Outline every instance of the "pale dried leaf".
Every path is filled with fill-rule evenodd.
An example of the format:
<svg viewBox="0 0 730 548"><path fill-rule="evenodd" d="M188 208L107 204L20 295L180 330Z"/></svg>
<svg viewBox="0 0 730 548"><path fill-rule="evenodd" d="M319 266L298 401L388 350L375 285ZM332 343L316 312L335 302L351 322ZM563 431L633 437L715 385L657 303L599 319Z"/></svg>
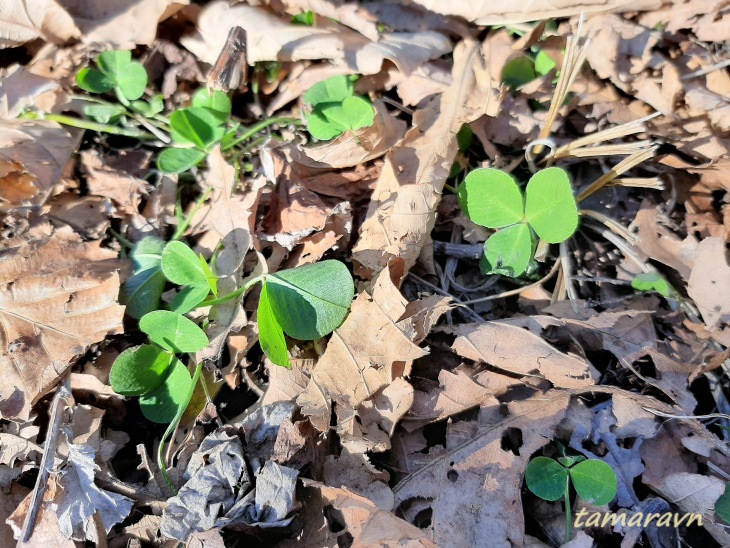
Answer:
<svg viewBox="0 0 730 548"><path fill-rule="evenodd" d="M0 266L0 311L2 354L0 368L5 372L0 383L0 414L5 418L27 418L34 403L52 389L77 356L84 353L88 346L122 330L123 307L117 303L120 282L115 252L100 248L100 241L85 243L67 227L51 232L51 227L44 225L34 229L29 235L4 242L4 259Z"/></svg>
<svg viewBox="0 0 730 548"><path fill-rule="evenodd" d="M62 5L75 15L74 20L81 32L81 40L86 43L106 43L113 49L133 49L138 45L151 45L156 38L158 23L163 19L170 16L183 6L189 4L188 0L61 0Z"/></svg>
<svg viewBox="0 0 730 548"><path fill-rule="evenodd" d="M326 485L334 487L344 487L368 499L381 510L392 511L394 503L393 492L387 484L389 476L386 472L380 471L373 466L365 454L351 454L344 450L340 456L329 455L324 463L323 480Z"/></svg>
<svg viewBox="0 0 730 548"><path fill-rule="evenodd" d="M46 40L60 43L80 35L72 19L56 0L4 0L0 8L0 49L17 46L40 37Z"/></svg>
<svg viewBox="0 0 730 548"><path fill-rule="evenodd" d="M436 13L461 17L478 25L500 25L521 23L546 19L563 18L577 15L584 11L588 14L598 12L621 11L640 11L658 9L662 4L661 0L642 0L629 4L621 0L611 0L598 4L591 2L579 2L543 0L522 1L507 5L494 3L488 0L479 0L475 2L457 1L445 3L435 0L415 0L416 4Z"/></svg>
<svg viewBox="0 0 730 548"><path fill-rule="evenodd" d="M559 351L539 337L521 328L498 322L487 322L483 324L464 324L451 329L458 337L452 347L461 356L476 361L487 363L503 370L522 375L537 375L545 377L556 387L569 388L585 387L594 383L587 363L583 360Z"/></svg>
<svg viewBox="0 0 730 548"><path fill-rule="evenodd" d="M207 5L198 17L196 35L181 38L181 43L201 60L212 64L221 50L229 29L234 26L241 26L247 33L247 55L249 63L264 61L294 61L308 59L329 59L338 64L344 64L359 74L376 74L386 59L393 61L402 71L408 73L422 63L451 51L451 43L444 35L434 32L381 34L376 43L364 36L345 27L325 28L291 24L260 7L243 5L230 6L228 2L218 1Z"/></svg>
<svg viewBox="0 0 730 548"><path fill-rule="evenodd" d="M432 510L432 525L426 531L437 545L482 546L522 545L524 532L524 515L521 507L522 473L531 455L553 437L556 428L565 415L570 401L570 393L552 393L529 400L509 403L509 417L494 426L484 429L468 443L446 453L404 479L395 487L396 509L402 509L412 500L428 501L424 507ZM520 432L522 444L513 452L510 447L505 447L503 440L511 432Z"/></svg>
<svg viewBox="0 0 730 548"><path fill-rule="evenodd" d="M725 242L720 238L707 238L699 244L694 266L689 277L688 294L696 303L708 329L714 336L722 336L723 331L727 331L730 320L730 298L725 288L730 287L730 267L727 263Z"/></svg>
<svg viewBox="0 0 730 548"><path fill-rule="evenodd" d="M12 467L15 465L16 460L26 460L30 452L35 452L40 455L43 451L42 447L19 436L7 433L0 433L0 463Z"/></svg>
<svg viewBox="0 0 730 548"><path fill-rule="evenodd" d="M15 65L5 69L0 69L0 118L10 119L15 118L22 113L24 109L34 104L34 98L48 91L60 88L58 82L32 73L23 69L20 65Z"/></svg>

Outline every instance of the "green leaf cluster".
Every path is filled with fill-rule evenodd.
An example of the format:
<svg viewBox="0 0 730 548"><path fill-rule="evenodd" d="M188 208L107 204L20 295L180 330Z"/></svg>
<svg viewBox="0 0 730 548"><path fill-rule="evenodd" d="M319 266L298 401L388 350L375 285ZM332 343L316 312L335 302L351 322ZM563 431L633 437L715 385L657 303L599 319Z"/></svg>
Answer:
<svg viewBox="0 0 730 548"><path fill-rule="evenodd" d="M152 344L145 344L125 350L114 362L110 375L110 383L115 392L127 396L140 396L140 407L145 417L153 422L166 423L172 421L181 405L185 404L191 387L192 378L186 366L177 358L177 354L200 351L209 344L207 336L194 322L177 312L158 310L146 314L140 319L139 327L148 337Z"/></svg>
<svg viewBox="0 0 730 548"><path fill-rule="evenodd" d="M261 348L274 364L290 368L288 352L284 334L299 340L315 340L329 334L342 324L350 308L354 294L354 285L351 275L343 263L331 260L282 271L264 276L257 314Z"/></svg>
<svg viewBox="0 0 730 548"><path fill-rule="evenodd" d="M98 69L90 68L84 68L76 76L77 85L86 91L93 93L103 93L114 90L119 101L125 105L129 105L131 101L139 99L144 93L148 80L148 76L146 70L142 64L132 60L131 51L109 51L100 54L97 59Z"/></svg>
<svg viewBox="0 0 730 548"><path fill-rule="evenodd" d="M304 102L312 106L311 110L307 115L307 128L312 136L321 140L328 140L338 136L347 131L372 126L374 119L375 112L373 107L367 99L354 93L354 86L352 78L340 74L327 79L312 86L304 95Z"/></svg>
<svg viewBox="0 0 730 548"><path fill-rule="evenodd" d="M138 319L151 312L160 308L161 296L167 281L184 287L178 292L169 309L183 315L200 305L210 293L217 297L217 278L202 255L196 256L190 247L179 241L172 241L167 244L161 240L153 237L146 237L135 245L130 255L135 267L133 274L125 283L122 289L121 300L126 306L126 313L131 317Z"/></svg>
<svg viewBox="0 0 730 548"><path fill-rule="evenodd" d="M560 168L551 167L534 174L528 183L524 195L514 178L510 174L491 168L475 170L468 174L458 191L461 207L469 218L479 225L498 230L486 241L482 266L483 272L518 277L525 272L533 259L536 242L535 236L549 243L559 243L572 236L578 225L578 210L567 173Z"/></svg>
<svg viewBox="0 0 730 548"><path fill-rule="evenodd" d="M179 147L165 149L158 157L158 168L165 173L180 173L187 170L201 162L215 145L222 142L226 136L235 134L226 125L231 116L232 106L230 99L226 94L218 90L210 91L206 88L202 88L193 95L192 106L174 111L170 117L171 138Z"/></svg>

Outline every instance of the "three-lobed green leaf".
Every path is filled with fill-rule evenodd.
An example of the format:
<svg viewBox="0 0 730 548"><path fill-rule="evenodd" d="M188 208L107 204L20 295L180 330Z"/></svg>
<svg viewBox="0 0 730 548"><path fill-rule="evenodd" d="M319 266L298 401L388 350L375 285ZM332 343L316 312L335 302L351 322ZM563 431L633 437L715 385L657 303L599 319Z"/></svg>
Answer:
<svg viewBox="0 0 730 548"><path fill-rule="evenodd" d="M304 102L312 105L312 110L307 116L307 126L311 135L320 140L329 140L349 130L355 130L371 126L374 120L375 110L368 100L354 94L354 86L351 78L342 75L332 77L311 87L304 95Z"/></svg>
<svg viewBox="0 0 730 548"><path fill-rule="evenodd" d="M81 88L92 93L103 93L115 89L119 100L125 104L138 99L143 95L148 82L147 71L141 63L132 60L131 51L108 51L100 54L97 59L98 69L88 68L82 69L77 75L76 81Z"/></svg>
<svg viewBox="0 0 730 548"><path fill-rule="evenodd" d="M181 173L188 170L201 162L207 156L207 152L194 148L167 148L161 152L158 157L157 164L158 168L164 173L173 174Z"/></svg>
<svg viewBox="0 0 730 548"><path fill-rule="evenodd" d="M182 144L193 145L202 150L206 150L223 137L225 130L221 125L219 117L209 109L204 107L188 107L174 112L170 117L170 124L172 129L171 136L174 141Z"/></svg>
<svg viewBox="0 0 730 548"><path fill-rule="evenodd" d="M344 75L337 75L317 83L307 90L303 98L304 102L314 107L322 103L340 103L354 94L354 85L352 79Z"/></svg>
<svg viewBox="0 0 730 548"><path fill-rule="evenodd" d="M265 283L261 292L257 313L257 320L259 332L259 339L261 347L265 354L274 364L288 368L292 367L290 365L286 342L283 330L276 318L272 309L269 294L269 286Z"/></svg>
<svg viewBox="0 0 730 548"><path fill-rule="evenodd" d="M232 104L230 99L227 94L219 90L210 90L207 88L201 88L192 96L192 106L195 107L205 108L211 112L221 124L226 122L230 118L232 111Z"/></svg>
<svg viewBox="0 0 730 548"><path fill-rule="evenodd" d="M646 272L638 274L633 280L631 284L634 289L645 291L655 291L666 298L674 298L678 295L676 291L662 275L657 272Z"/></svg>
<svg viewBox="0 0 730 548"><path fill-rule="evenodd" d="M532 259L535 247L532 231L541 239L549 243L559 243L570 237L576 230L578 223L578 210L567 173L562 169L553 167L538 172L529 180L524 197L517 183L511 175L496 169L489 168L475 170L468 174L458 191L459 201L466 215L477 224L498 230L485 243L485 252L482 269L487 273L496 273L515 277L524 273Z"/></svg>
<svg viewBox="0 0 730 548"><path fill-rule="evenodd" d="M140 329L147 334L150 340L161 347L174 353L196 352L206 347L209 343L208 338L201 328L189 319L178 313L167 311L158 310L149 313L142 317L139 324Z"/></svg>

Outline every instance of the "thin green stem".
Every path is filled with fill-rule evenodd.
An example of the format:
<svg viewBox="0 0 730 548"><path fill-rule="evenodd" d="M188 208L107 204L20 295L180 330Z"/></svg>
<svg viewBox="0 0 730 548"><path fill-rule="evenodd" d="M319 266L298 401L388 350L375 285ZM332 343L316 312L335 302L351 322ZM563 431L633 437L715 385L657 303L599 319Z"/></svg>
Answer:
<svg viewBox="0 0 730 548"><path fill-rule="evenodd" d="M195 205L191 211L184 219L179 225L177 229L172 238L173 241L178 240L182 237L192 221L193 217L200 209L205 201L209 197L212 192L213 188L211 187L206 190L206 191L197 201Z"/></svg>
<svg viewBox="0 0 730 548"><path fill-rule="evenodd" d="M173 420L168 427L163 435L158 448L157 459L158 465L163 476L166 482L174 494L178 494L167 472L165 463L163 458L165 441L174 431L177 427L193 395L195 386L201 375L203 364L202 362L197 365L189 388L185 398L179 408Z"/></svg>
<svg viewBox="0 0 730 548"><path fill-rule="evenodd" d="M565 498L566 526L566 543L570 541L571 535L572 520L570 500L570 492L569 488L570 484L570 476L568 472L566 479L565 492L564 496Z"/></svg>
<svg viewBox="0 0 730 548"><path fill-rule="evenodd" d="M60 114L47 113L42 116L43 119L57 122L61 124L86 130L100 132L146 140L153 140L158 138L147 132L137 129L116 127L112 125L104 124Z"/></svg>
<svg viewBox="0 0 730 548"><path fill-rule="evenodd" d="M273 118L261 121L250 128L225 146L225 148L222 147L221 151L226 151L234 147L240 143L250 138L260 131L272 125L281 124L301 123L297 118L288 118L284 117L282 118Z"/></svg>
<svg viewBox="0 0 730 548"><path fill-rule="evenodd" d="M246 284L238 289L222 297L215 299L207 299L198 305L196 308L212 306L222 304L236 298L244 293L251 287L262 280L264 276L257 276L251 280Z"/></svg>

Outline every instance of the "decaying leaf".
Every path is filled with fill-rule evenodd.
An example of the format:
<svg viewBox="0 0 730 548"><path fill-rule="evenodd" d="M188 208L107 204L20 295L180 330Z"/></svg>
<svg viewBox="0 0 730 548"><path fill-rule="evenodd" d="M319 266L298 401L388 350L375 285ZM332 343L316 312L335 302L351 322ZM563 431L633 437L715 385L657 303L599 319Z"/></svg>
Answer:
<svg viewBox="0 0 730 548"><path fill-rule="evenodd" d="M293 25L259 7L242 5L230 6L225 0L208 4L199 17L197 22L198 34L182 38L181 43L205 62L213 63L223 46L228 30L237 24L247 32L247 55L250 63L261 61L293 61L305 59L329 59L346 66L359 74L373 74L378 72L386 59L391 60L404 72L409 73L424 62L438 57L451 50L451 43L444 35L434 32L381 34L376 42L341 25L328 28Z"/></svg>
<svg viewBox="0 0 730 548"><path fill-rule="evenodd" d="M414 120L416 126L408 132L401 144L386 155L385 164L377 183L365 222L360 230L360 238L353 251L353 260L360 265L359 274L366 277L376 276L392 256L403 258L407 269L415 262L425 241L434 225L436 216L435 210L458 149L456 135L463 125L485 114L492 115L497 113L498 101L496 87L485 67L483 55L478 43L466 40L458 45L454 53L453 84Z"/></svg>
<svg viewBox="0 0 730 548"><path fill-rule="evenodd" d="M706 238L699 244L696 259L689 278L688 294L695 301L710 332L720 343L726 346L730 343L730 300L727 293L723 288L729 287L730 281L730 267L727 263L725 242L719 238Z"/></svg>
<svg viewBox="0 0 730 548"><path fill-rule="evenodd" d="M25 188L31 185L35 188L35 192L14 192L7 196L4 188L0 194L0 205L4 207L10 206L38 206L44 203L54 190L75 146L75 139L63 128L55 122L12 120L0 120L0 165L2 170L15 178L15 189L22 183Z"/></svg>
<svg viewBox="0 0 730 548"><path fill-rule="evenodd" d="M0 367L4 372L0 385L0 414L5 418L28 418L32 405L55 386L61 376L70 366L74 358L83 353L89 345L102 341L107 335L122 332L123 307L116 302L119 288L117 253L100 248L100 241L84 243L68 227L54 230L48 225L39 225L26 234L4 242L0 267L0 308L2 353Z"/></svg>
<svg viewBox="0 0 730 548"><path fill-rule="evenodd" d="M62 42L80 35L72 19L63 7L55 0L6 0L0 8L0 48L14 47L41 37L52 42Z"/></svg>
<svg viewBox="0 0 730 548"><path fill-rule="evenodd" d="M466 324L455 327L452 331L459 336L454 343L453 348L459 355L475 361L481 361L503 370L524 375L542 375L557 387L566 388L577 388L594 384L588 364L582 359L562 353L537 336L521 328L498 322L487 322L483 324Z"/></svg>

